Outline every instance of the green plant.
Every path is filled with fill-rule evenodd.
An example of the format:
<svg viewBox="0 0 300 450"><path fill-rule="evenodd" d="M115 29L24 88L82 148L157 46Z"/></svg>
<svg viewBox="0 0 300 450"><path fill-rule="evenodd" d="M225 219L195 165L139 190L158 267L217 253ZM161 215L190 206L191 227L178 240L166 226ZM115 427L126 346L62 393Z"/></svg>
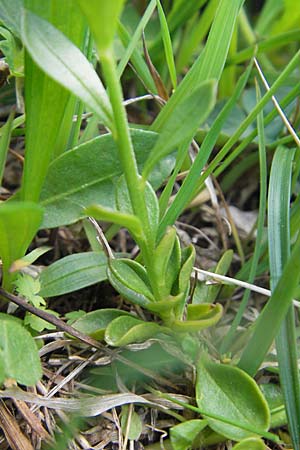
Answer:
<svg viewBox="0 0 300 450"><path fill-rule="evenodd" d="M294 201L289 220L289 203L292 190L296 197L300 158L294 150L282 145L276 150L269 185L268 222L269 253L264 239L267 181L267 150L299 139L296 134L282 137L283 125L275 121L276 109L270 109L269 100L280 92L282 106L288 106L298 122L295 100L299 90L299 82L292 86L299 61L299 52L292 56L278 76L265 51L279 46L279 37L286 43L299 39L299 33L288 20L288 2L274 13L272 0L266 2L255 29L265 38L256 46L255 33L248 21L242 0L198 1L184 6L185 2L176 0L169 10L165 2L151 0L131 40L121 14L127 6L123 0L59 1L38 2L33 0L4 1L0 7L0 17L7 29L0 30L6 41L1 47L16 76L23 75L17 69L25 48L25 67L26 156L20 191L0 207L0 253L3 260L3 288L8 291L15 289L51 322L51 313L41 297L61 295L107 279L121 296L143 312L139 315L116 308L105 308L77 316L73 310L68 317L73 328L113 347L124 347L154 338L197 370L196 407L177 402L202 417L175 425L170 432L172 447L179 450L228 439L238 442L234 449L265 448L261 438L279 441L268 429L275 423L275 413L253 379L264 360L275 337L288 424L294 447L299 449L299 387L295 320L291 304L299 285L299 201ZM216 326L222 318L223 306L217 301L224 290L219 286L207 286L196 281L193 294L190 287L195 261L194 245L182 246L174 223L193 200L234 162L235 166L222 181L225 190L258 159L261 189L256 244L252 258L245 263L245 247L233 227L235 243L243 265L236 277L253 284L256 274L270 266L272 296L256 321L244 335L238 332L251 293L247 290L227 335ZM139 248L139 254L134 260L125 255L113 254L95 221L84 226L93 251L63 258L44 270L37 281L17 274L19 264L38 229L65 226L88 217L114 224L112 230L125 227ZM150 127L128 123L120 78L129 59L144 85L155 99L163 92L157 116ZM9 376L24 384L34 384L41 375L35 346L29 333L5 314L0 323L10 342L14 325L26 338L35 369L30 377L20 377L4 365L0 367L0 383ZM251 81L255 51L274 78L271 88L262 96L259 87L244 90ZM148 47L145 39L145 61L137 44L156 7L159 32ZM0 172L2 176L10 137L19 123L11 115L1 131ZM225 277L232 261L232 251L227 251L221 258L213 273ZM113 45L116 32L126 47L117 66ZM45 326L27 313L24 324L39 332ZM93 114L81 140L79 134L84 109ZM181 69L189 62L196 49L199 55L180 82ZM177 177L185 168L188 172L177 193L172 197ZM240 152L258 144L258 151L239 162ZM91 63L96 58L91 50L94 41L101 72L100 78ZM16 358L16 350L5 344L5 358ZM107 130L104 135L94 136L99 122ZM208 38L199 53L199 44L209 28ZM203 340L199 332L211 327L212 331ZM178 45L178 33L191 37ZM243 72L236 64L251 59ZM198 150L194 160L190 158L190 145ZM105 253L99 248L93 233L104 246ZM21 8L20 21L12 12ZM175 403L176 397L159 394ZM128 413L125 408L123 423L128 422ZM237 51L240 34L243 50ZM197 11L201 6L204 11L199 20ZM71 123L75 112L77 123Z"/></svg>

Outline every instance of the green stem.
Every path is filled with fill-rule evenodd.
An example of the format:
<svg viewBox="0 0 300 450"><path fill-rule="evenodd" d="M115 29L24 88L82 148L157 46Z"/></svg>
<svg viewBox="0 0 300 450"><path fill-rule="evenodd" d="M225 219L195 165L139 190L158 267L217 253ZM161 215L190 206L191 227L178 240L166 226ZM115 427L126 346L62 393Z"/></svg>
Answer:
<svg viewBox="0 0 300 450"><path fill-rule="evenodd" d="M120 159L124 174L134 214L140 219L143 227L143 238L138 243L148 274L155 298L160 299L160 294L156 284L156 277L152 267L153 256L155 247L155 241L151 229L145 197L145 186L139 174L133 147L129 131L129 128L123 101L122 91L112 51L108 51L100 55L105 79L108 87L110 99L114 116L114 127L112 134L117 145Z"/></svg>

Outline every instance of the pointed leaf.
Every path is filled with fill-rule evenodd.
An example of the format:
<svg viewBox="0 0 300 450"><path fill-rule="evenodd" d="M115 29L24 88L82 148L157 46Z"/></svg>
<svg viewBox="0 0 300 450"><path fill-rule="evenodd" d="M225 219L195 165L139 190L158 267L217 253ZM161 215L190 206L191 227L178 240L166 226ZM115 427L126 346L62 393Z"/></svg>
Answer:
<svg viewBox="0 0 300 450"><path fill-rule="evenodd" d="M112 113L110 103L105 90L99 78L89 62L80 50L59 31L48 22L42 19L29 11L25 11L22 18L22 38L26 47L36 64L48 75L82 100L100 119L110 129L112 122Z"/></svg>
<svg viewBox="0 0 300 450"><path fill-rule="evenodd" d="M122 316L132 317L132 315L124 311L116 309L102 309L93 311L86 314L73 322L72 326L79 331L88 335L98 340L103 340L107 326L115 319Z"/></svg>
<svg viewBox="0 0 300 450"><path fill-rule="evenodd" d="M154 165L163 157L173 151L183 142L192 140L198 128L204 121L212 110L214 106L216 98L216 83L212 79L203 83L190 95L184 98L174 109L161 125L159 138L148 159L142 176L146 179Z"/></svg>
<svg viewBox="0 0 300 450"><path fill-rule="evenodd" d="M164 329L156 323L152 322L144 322L132 316L130 317L120 317L114 320L110 323L106 329L105 334L105 340L109 345L114 346L123 346L135 343L140 343L145 341L150 338L155 336Z"/></svg>
<svg viewBox="0 0 300 450"><path fill-rule="evenodd" d="M106 271L107 269L107 259L104 253L96 252L87 252L70 255L60 259L44 269L40 275L40 282L41 288L39 294L44 297L49 297L61 295L95 284L107 279Z"/></svg>
<svg viewBox="0 0 300 450"><path fill-rule="evenodd" d="M198 364L197 371L196 397L199 408L210 414L220 416L241 426L243 425L256 431L259 436L259 431L263 432L268 430L270 422L270 413L267 403L255 382L251 377L241 370L235 367L227 365L214 363L208 360L206 356L203 356ZM210 427L215 431L230 439L239 441L245 438L255 436L255 432L252 433L241 428L233 426L212 418L207 418Z"/></svg>

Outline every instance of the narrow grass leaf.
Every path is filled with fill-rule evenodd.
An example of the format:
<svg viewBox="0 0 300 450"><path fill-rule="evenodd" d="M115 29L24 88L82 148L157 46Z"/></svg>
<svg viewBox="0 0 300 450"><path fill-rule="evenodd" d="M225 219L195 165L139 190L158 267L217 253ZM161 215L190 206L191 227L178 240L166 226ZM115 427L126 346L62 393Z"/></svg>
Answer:
<svg viewBox="0 0 300 450"><path fill-rule="evenodd" d="M156 7L156 0L151 0L138 24L132 37L131 38L129 34L123 24L119 21L118 32L119 36L123 44L126 48L122 57L118 65L117 70L118 76L121 77L124 71L124 70L130 59L132 59L132 63L135 65L136 69L142 65L144 66L143 73L146 68L148 82L152 79L149 76L149 72L137 48L139 42L141 38L143 31L147 25ZM155 91L155 87L153 81L149 83ZM141 75L140 70L138 75Z"/></svg>
<svg viewBox="0 0 300 450"><path fill-rule="evenodd" d="M60 259L47 267L41 272L39 280L41 288L39 294L44 297L51 297L65 294L100 282L106 279L107 260L104 253L96 252L87 252L67 256Z"/></svg>
<svg viewBox="0 0 300 450"><path fill-rule="evenodd" d="M207 118L215 103L216 95L216 84L213 79L200 84L197 89L180 103L178 103L172 113L166 117L166 121L163 128L160 132L158 140L147 161L142 176L146 179L154 165L178 146L185 141L191 141L201 123Z"/></svg>
<svg viewBox="0 0 300 450"><path fill-rule="evenodd" d="M259 152L260 176L259 210L257 224L257 230L254 253L252 259L248 282L252 284L256 274L259 261L261 254L264 230L264 226L266 213L267 181L267 170L266 151L265 144L264 123L263 110L258 114L257 121ZM234 338L235 333L240 323L247 305L250 295L251 290L246 290L244 294L237 313L234 319L229 331L226 335L221 345L220 351L224 353L228 351L231 344ZM257 83L257 101L259 102L261 98L259 87Z"/></svg>
<svg viewBox="0 0 300 450"><path fill-rule="evenodd" d="M175 64L173 54L172 44L167 21L163 9L161 5L160 0L157 0L157 9L160 23L161 31L162 38L164 47L165 55L171 80L173 89L175 90L177 86L177 81Z"/></svg>
<svg viewBox="0 0 300 450"><path fill-rule="evenodd" d="M256 322L253 334L242 354L239 364L240 367L251 375L255 374L259 368L269 350L272 343L276 336L292 302L299 283L300 265L300 236L299 234L290 256L284 268L281 276L268 302L264 308Z"/></svg>
<svg viewBox="0 0 300 450"><path fill-rule="evenodd" d="M295 152L289 148L283 147L279 147L276 152L273 160L270 179L269 196L268 223L269 253L271 284L271 290L273 291L282 273L283 268L287 262L290 255L290 206L291 184L291 175L293 159ZM279 366L280 382L284 397L289 427L294 448L300 448L300 390L297 347L296 327L294 309L291 304L276 339L276 347Z"/></svg>
<svg viewBox="0 0 300 450"><path fill-rule="evenodd" d="M239 10L242 5L244 0L238 0L233 2L232 0L221 0L211 29L208 38L205 48L181 83L154 122L151 130L159 132L163 130L168 118L182 101L189 96L205 81L211 79L219 80L225 63L235 23Z"/></svg>
<svg viewBox="0 0 300 450"><path fill-rule="evenodd" d="M106 126L111 127L112 117L112 113L110 103L105 90L99 78L87 59L78 48L59 31L49 23L28 11L23 13L22 22L22 37L27 49L36 63L45 72L56 81L82 100L99 118Z"/></svg>
<svg viewBox="0 0 300 450"><path fill-rule="evenodd" d="M10 114L8 119L5 125L1 128L0 147L0 187L2 184L2 180L5 167L6 159L10 141L11 135L11 134L13 127L14 112L13 110Z"/></svg>
<svg viewBox="0 0 300 450"><path fill-rule="evenodd" d="M159 230L159 236L161 236L168 225L172 225L194 196L201 172L209 157L213 149L223 125L239 98L246 84L252 69L252 64L250 64L245 72L238 81L235 91L223 108L214 122L203 142L196 158L173 202L162 219Z"/></svg>

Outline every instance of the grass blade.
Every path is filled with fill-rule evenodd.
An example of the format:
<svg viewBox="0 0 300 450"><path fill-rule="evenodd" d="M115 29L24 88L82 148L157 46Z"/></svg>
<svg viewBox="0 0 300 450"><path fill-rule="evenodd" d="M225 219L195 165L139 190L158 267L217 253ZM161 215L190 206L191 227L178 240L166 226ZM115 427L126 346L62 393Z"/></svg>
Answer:
<svg viewBox="0 0 300 450"><path fill-rule="evenodd" d="M3 126L1 130L0 145L0 186L2 185L2 181L6 160L6 158L9 146L11 134L13 127L14 112L13 110L10 114L8 119L5 125Z"/></svg>
<svg viewBox="0 0 300 450"><path fill-rule="evenodd" d="M252 68L252 63L242 76L237 84L236 89L231 98L227 102L219 114L211 129L207 135L191 168L182 186L176 195L174 201L163 218L160 225L160 236L162 235L167 226L173 224L183 210L193 197L195 192L195 188L202 170L207 161L216 142L219 134L225 121L236 102L240 96L246 84Z"/></svg>
<svg viewBox="0 0 300 450"><path fill-rule="evenodd" d="M294 151L284 147L279 147L276 152L273 161L270 182L268 224L269 222L269 254L271 281L271 291L275 288L284 267L290 255L290 197L291 175ZM300 447L300 390L298 366L295 322L294 307L291 305L283 322L276 340L276 346L279 366L280 382L283 392L290 431L294 448L298 450Z"/></svg>
<svg viewBox="0 0 300 450"><path fill-rule="evenodd" d="M264 222L265 221L266 209L267 183L267 167L265 141L264 128L263 110L258 114L257 123L259 142L260 179L260 187L259 210L257 225L257 232L254 252L251 265L248 281L249 283L253 283L257 269L262 247ZM250 294L250 290L246 290L241 301L238 311L231 326L229 331L222 342L220 349L221 353L227 352L234 338L235 333L240 323L249 299ZM258 83L257 85L257 102L261 98Z"/></svg>
<svg viewBox="0 0 300 450"><path fill-rule="evenodd" d="M164 12L160 2L160 0L157 0L157 7L160 24L161 29L161 33L164 47L165 54L171 80L174 91L177 86L177 82L176 71L173 54L172 44L169 31L168 26Z"/></svg>

